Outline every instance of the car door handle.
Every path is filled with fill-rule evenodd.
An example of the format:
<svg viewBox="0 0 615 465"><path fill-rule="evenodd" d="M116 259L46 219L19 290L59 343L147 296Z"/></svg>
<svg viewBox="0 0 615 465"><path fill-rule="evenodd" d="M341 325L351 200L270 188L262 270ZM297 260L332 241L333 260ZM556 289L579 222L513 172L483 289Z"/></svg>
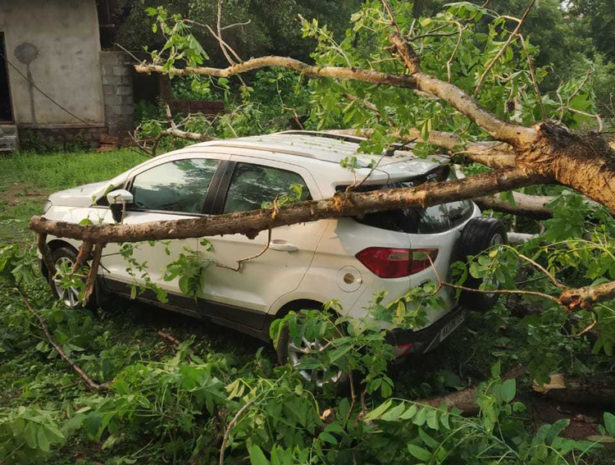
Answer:
<svg viewBox="0 0 615 465"><path fill-rule="evenodd" d="M274 250L281 251L290 252L294 252L298 251L298 247L295 245L287 242L283 240L272 240L270 243L269 248Z"/></svg>

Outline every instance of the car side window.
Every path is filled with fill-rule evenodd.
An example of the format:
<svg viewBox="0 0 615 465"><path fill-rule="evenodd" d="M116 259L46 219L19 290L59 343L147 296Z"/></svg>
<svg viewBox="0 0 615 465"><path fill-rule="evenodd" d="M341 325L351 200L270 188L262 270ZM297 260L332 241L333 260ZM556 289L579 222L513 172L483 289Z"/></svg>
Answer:
<svg viewBox="0 0 615 465"><path fill-rule="evenodd" d="M277 168L245 163L238 163L235 167L225 202L224 213L253 210L263 208L277 197L279 199L286 195L301 200L311 200L309 190L302 177L297 173Z"/></svg>
<svg viewBox="0 0 615 465"><path fill-rule="evenodd" d="M218 160L200 159L196 158L172 161L152 168L135 176L131 189L134 199L133 204L136 209L156 210L191 213L201 213L207 190L218 165Z"/></svg>

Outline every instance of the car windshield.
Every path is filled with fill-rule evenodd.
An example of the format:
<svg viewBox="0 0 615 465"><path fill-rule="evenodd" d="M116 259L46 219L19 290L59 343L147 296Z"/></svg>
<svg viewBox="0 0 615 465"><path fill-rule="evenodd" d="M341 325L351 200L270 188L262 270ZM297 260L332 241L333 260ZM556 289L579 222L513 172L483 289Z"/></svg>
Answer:
<svg viewBox="0 0 615 465"><path fill-rule="evenodd" d="M472 215L473 205L471 201L461 200L424 208L411 207L397 210L371 213L355 219L361 223L384 229L416 234L426 234L443 232L452 229L467 220ZM413 187L422 183L442 180L447 174L439 175L424 176L375 186L369 186L368 190L408 187ZM455 173L451 169L447 179L456 180Z"/></svg>

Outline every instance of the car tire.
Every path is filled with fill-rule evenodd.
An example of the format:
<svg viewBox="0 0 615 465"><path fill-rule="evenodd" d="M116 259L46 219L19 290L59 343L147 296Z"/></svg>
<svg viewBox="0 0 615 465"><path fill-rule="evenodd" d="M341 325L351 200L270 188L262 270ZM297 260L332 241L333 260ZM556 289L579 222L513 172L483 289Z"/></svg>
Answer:
<svg viewBox="0 0 615 465"><path fill-rule="evenodd" d="M293 351L294 346L291 342L288 326L282 328L276 347L275 347L279 364L284 365L288 363L294 367L299 361L297 357L292 353L298 354L297 348ZM347 374L341 371L328 380L318 379L318 375L306 370L302 370L300 373L305 380L309 382L314 382L318 387L322 387L325 385L336 385L340 388L344 386L348 378ZM314 341L310 344L318 344L318 341Z"/></svg>
<svg viewBox="0 0 615 465"><path fill-rule="evenodd" d="M499 244L505 244L507 240L506 228L502 222L494 218L474 218L468 222L463 231L458 243L458 247L461 260L467 260L469 256L477 255L486 250ZM490 293L466 291L465 290L460 293L460 304L470 310L486 311L493 307L497 301L499 296L498 293ZM484 281L484 279L476 278L469 275L463 286L477 290Z"/></svg>
<svg viewBox="0 0 615 465"><path fill-rule="evenodd" d="M68 307L72 309L85 308L94 309L98 300L98 290L96 284L94 291L84 306L79 297L79 292L76 288L64 289L59 286L59 281L49 274L48 281L52 291L56 299L60 300ZM71 267L75 262L77 257L77 253L72 247L66 246L61 246L52 250L51 257L55 266L58 267L63 263L68 263Z"/></svg>

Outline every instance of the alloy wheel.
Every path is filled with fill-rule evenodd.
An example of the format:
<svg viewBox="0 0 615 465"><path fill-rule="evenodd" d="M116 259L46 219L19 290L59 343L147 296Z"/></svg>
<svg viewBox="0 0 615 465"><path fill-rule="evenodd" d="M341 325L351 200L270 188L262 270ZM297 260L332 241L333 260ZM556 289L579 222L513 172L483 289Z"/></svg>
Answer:
<svg viewBox="0 0 615 465"><path fill-rule="evenodd" d="M63 287L62 282L61 274L71 270L74 264L73 260L64 256L57 259L54 264L57 271L55 276L52 278L53 286L58 297L68 308L76 308L81 306L80 296L80 292L79 288L73 287Z"/></svg>
<svg viewBox="0 0 615 465"><path fill-rule="evenodd" d="M310 356L316 356L321 352L326 349L325 345L319 340L310 341L303 336L298 346L289 340L288 346L288 359L293 367L299 367L302 358ZM298 368L299 372L304 379L310 382L314 382L317 386L321 387L327 384L334 384L343 379L344 373L340 370L304 369Z"/></svg>

